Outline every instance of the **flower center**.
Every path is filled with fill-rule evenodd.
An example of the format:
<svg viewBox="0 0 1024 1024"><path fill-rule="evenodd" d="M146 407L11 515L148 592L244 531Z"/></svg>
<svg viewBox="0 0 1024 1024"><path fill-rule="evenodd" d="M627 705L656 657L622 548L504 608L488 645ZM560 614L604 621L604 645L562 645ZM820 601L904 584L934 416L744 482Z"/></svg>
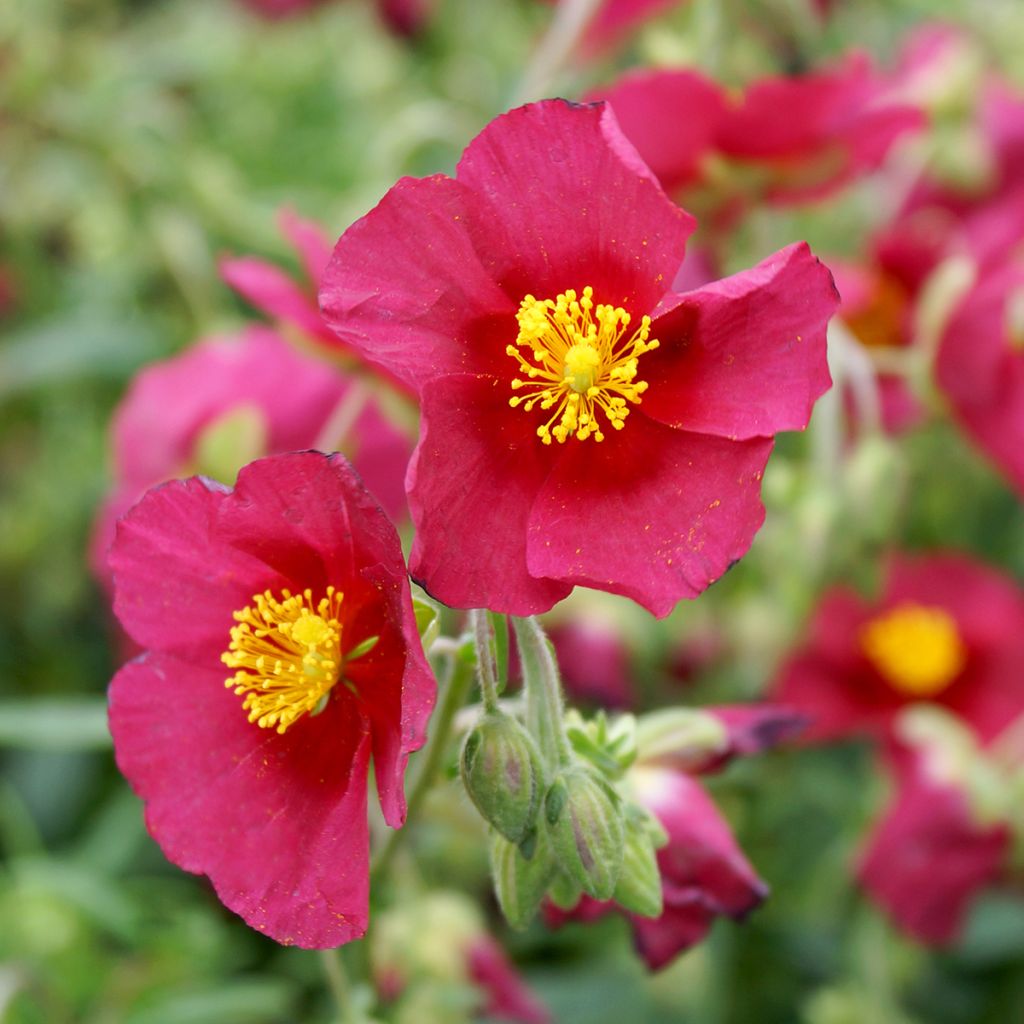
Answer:
<svg viewBox="0 0 1024 1024"><path fill-rule="evenodd" d="M931 698L946 689L965 667L967 652L953 617L940 608L905 602L868 622L861 630L859 639L862 651L880 674L898 692L916 698Z"/></svg>
<svg viewBox="0 0 1024 1024"><path fill-rule="evenodd" d="M514 378L511 382L512 390L528 389L508 400L513 409L521 404L529 412L538 404L542 410L554 410L536 433L546 445L554 438L562 444L569 438L604 440L598 413L616 430L622 429L629 410L627 403L639 404L648 383L636 380L638 357L659 347L659 340L649 340L651 317L643 316L638 330L626 335L632 317L623 308L593 303L593 289L587 285L580 296L572 288L553 299L539 300L529 294L522 300L517 316L519 331L515 345L509 345L505 351L516 360L527 379ZM528 348L532 363L519 350Z"/></svg>
<svg viewBox="0 0 1024 1024"><path fill-rule="evenodd" d="M245 698L242 706L248 713L248 720L263 728L275 728L281 735L303 714L316 712L340 677L342 660L340 611L343 594L328 586L325 596L314 607L311 590L294 596L285 588L279 601L268 591L254 595L252 604L233 614L237 625L230 630L231 642L221 659L227 667L238 670L224 685Z"/></svg>

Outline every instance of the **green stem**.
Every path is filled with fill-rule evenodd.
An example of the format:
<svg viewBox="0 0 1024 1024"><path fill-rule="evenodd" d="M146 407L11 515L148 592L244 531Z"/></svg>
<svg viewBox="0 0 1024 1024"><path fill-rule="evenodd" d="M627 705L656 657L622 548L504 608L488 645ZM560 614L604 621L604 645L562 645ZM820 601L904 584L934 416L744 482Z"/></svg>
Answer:
<svg viewBox="0 0 1024 1024"><path fill-rule="evenodd" d="M495 658L495 636L492 618L486 610L477 609L470 611L469 615L477 657L478 677L482 702L486 712L494 712L497 708L499 699L497 669Z"/></svg>
<svg viewBox="0 0 1024 1024"><path fill-rule="evenodd" d="M563 700L557 664L547 637L536 618L513 618L512 622L516 635L526 697L526 723L537 742L550 769L557 769L571 760L571 751L563 726Z"/></svg>
<svg viewBox="0 0 1024 1024"><path fill-rule="evenodd" d="M552 82L557 76L573 52L598 9L600 0L561 0L556 7L548 30L538 45L513 97L512 106L540 98L549 91Z"/></svg>
<svg viewBox="0 0 1024 1024"><path fill-rule="evenodd" d="M337 1007L339 1024L355 1024L355 1019L351 998L351 990L346 970L342 961L340 950L336 948L320 950L321 961L330 991Z"/></svg>
<svg viewBox="0 0 1024 1024"><path fill-rule="evenodd" d="M440 702L433 716L430 735L420 759L419 771L407 801L407 814L405 827L389 831L387 839L374 860L371 869L371 885L384 875L407 832L409 824L414 820L442 765L456 715L465 702L473 679L472 667L456 653L448 658L449 668L442 686Z"/></svg>

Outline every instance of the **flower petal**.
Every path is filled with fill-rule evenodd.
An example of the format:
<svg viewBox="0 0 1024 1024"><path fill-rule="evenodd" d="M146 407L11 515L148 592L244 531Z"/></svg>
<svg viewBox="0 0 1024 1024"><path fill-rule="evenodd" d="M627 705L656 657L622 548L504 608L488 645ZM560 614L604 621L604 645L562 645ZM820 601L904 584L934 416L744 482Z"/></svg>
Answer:
<svg viewBox="0 0 1024 1024"><path fill-rule="evenodd" d="M187 656L202 657L226 649L234 612L248 604L255 590L286 585L284 579L253 555L232 548L215 535L217 518L230 495L228 489L202 477L172 482L149 491L119 523L108 561L115 578L115 613L130 636L144 648Z"/></svg>
<svg viewBox="0 0 1024 1024"><path fill-rule="evenodd" d="M371 747L365 724L344 693L319 716L296 723L284 736L249 723L239 698L224 686L224 671L151 653L122 668L110 689L110 723L119 767L146 804L147 827L170 860L184 869L209 876L222 902L254 927L282 943L314 948L335 946L364 934L368 913L368 845L366 772Z"/></svg>
<svg viewBox="0 0 1024 1024"><path fill-rule="evenodd" d="M421 440L409 468L407 486L416 535L410 559L410 573L428 592L447 605L460 608L484 607L514 615L529 615L546 611L571 591L572 585L534 577L527 571L527 524L531 507L551 464L551 451L535 436L536 421L521 409L510 410L508 383L489 376L453 375L437 379L424 391Z"/></svg>
<svg viewBox="0 0 1024 1024"><path fill-rule="evenodd" d="M606 100L612 107L622 130L666 190L671 193L699 178L701 162L713 146L716 131L726 112L726 100L723 90L714 82L691 70L634 70L610 85L587 93L586 100Z"/></svg>
<svg viewBox="0 0 1024 1024"><path fill-rule="evenodd" d="M315 302L303 287L299 285L282 269L255 257L239 257L220 260L219 267L220 277L252 306L272 319L294 324L316 338L324 333L324 326Z"/></svg>
<svg viewBox="0 0 1024 1024"><path fill-rule="evenodd" d="M873 834L858 871L862 884L904 930L926 943L945 944L957 938L971 899L980 888L998 878L1009 849L1009 833L1004 826L982 828L973 822L964 794L953 786L939 784L926 777L920 758L912 758L910 772L902 781L898 795Z"/></svg>
<svg viewBox="0 0 1024 1024"><path fill-rule="evenodd" d="M814 401L830 386L825 337L826 324L837 308L838 296L828 270L814 257L805 242L787 247L753 268L687 293L667 297L652 327L652 336L661 340L661 347L640 360L640 375L650 385L642 400L645 415L676 428L742 439L806 427Z"/></svg>
<svg viewBox="0 0 1024 1024"><path fill-rule="evenodd" d="M773 443L767 439L738 442L672 430L637 414L630 416L621 432L611 432L604 442L571 440L563 447L530 513L527 558L530 573L628 596L659 616L667 615L681 598L697 596L746 552L765 515L759 496L761 476Z"/></svg>
<svg viewBox="0 0 1024 1024"><path fill-rule="evenodd" d="M340 339L374 363L379 364L415 390L439 373L476 372L490 368L516 336L516 304L496 286L474 243L473 225L483 223L490 214L469 188L441 174L422 179L402 178L385 196L375 209L351 226L338 241L321 283L320 301L325 321ZM505 338L488 352L481 352L480 329L497 318L506 325Z"/></svg>
<svg viewBox="0 0 1024 1024"><path fill-rule="evenodd" d="M457 168L457 180L473 189L491 208L488 245L492 274L517 303L527 294L549 299L564 291L592 285L596 301L623 306L636 316L652 310L669 287L684 258L686 240L693 229L693 218L670 201L620 129L607 104L577 105L561 100L549 100L519 108L493 120L468 146Z"/></svg>

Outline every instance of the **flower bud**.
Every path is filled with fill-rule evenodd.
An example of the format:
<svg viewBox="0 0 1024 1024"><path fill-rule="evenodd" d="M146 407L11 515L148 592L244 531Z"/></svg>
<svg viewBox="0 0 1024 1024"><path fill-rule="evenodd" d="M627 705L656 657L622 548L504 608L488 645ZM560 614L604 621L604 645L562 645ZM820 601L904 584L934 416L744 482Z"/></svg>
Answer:
<svg viewBox="0 0 1024 1024"><path fill-rule="evenodd" d="M637 723L636 738L640 761L644 763L669 764L680 771L696 771L728 750L729 736L725 723L717 716L704 710L677 707L656 711L642 716Z"/></svg>
<svg viewBox="0 0 1024 1024"><path fill-rule="evenodd" d="M581 765L565 770L549 789L545 798L544 821L556 861L569 878L586 893L599 900L612 898L622 867L624 841L622 811L619 798L612 788L595 774Z"/></svg>
<svg viewBox="0 0 1024 1024"><path fill-rule="evenodd" d="M524 843L531 855L528 859L516 844L510 842L496 832L492 833L490 851L491 867L496 897L507 922L515 929L522 930L529 924L536 912L555 871L555 866L550 847L543 833L535 830L530 833Z"/></svg>
<svg viewBox="0 0 1024 1024"><path fill-rule="evenodd" d="M655 851L655 839L644 814L630 814L631 808L627 808L624 852L622 870L614 892L614 900L625 909L644 917L659 917L663 909L662 882Z"/></svg>
<svg viewBox="0 0 1024 1024"><path fill-rule="evenodd" d="M541 796L542 774L539 755L533 740L520 723L501 711L493 711L486 714L467 736L461 755L461 775L468 794L484 819L513 844L521 842L535 823Z"/></svg>
<svg viewBox="0 0 1024 1024"><path fill-rule="evenodd" d="M580 886L562 871L557 870L550 884L547 894L548 899L558 908L567 911L572 910L579 902L583 894Z"/></svg>

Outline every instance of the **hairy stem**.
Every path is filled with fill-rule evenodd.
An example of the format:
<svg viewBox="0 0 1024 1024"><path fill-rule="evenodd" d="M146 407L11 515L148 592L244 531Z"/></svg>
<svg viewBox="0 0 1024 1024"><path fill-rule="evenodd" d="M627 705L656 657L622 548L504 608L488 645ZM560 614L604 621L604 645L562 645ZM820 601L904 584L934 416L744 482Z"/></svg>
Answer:
<svg viewBox="0 0 1024 1024"><path fill-rule="evenodd" d="M569 743L563 728L563 699L557 664L546 635L536 618L512 618L520 657L526 701L526 721L529 731L533 734L550 769L557 769L571 759Z"/></svg>

